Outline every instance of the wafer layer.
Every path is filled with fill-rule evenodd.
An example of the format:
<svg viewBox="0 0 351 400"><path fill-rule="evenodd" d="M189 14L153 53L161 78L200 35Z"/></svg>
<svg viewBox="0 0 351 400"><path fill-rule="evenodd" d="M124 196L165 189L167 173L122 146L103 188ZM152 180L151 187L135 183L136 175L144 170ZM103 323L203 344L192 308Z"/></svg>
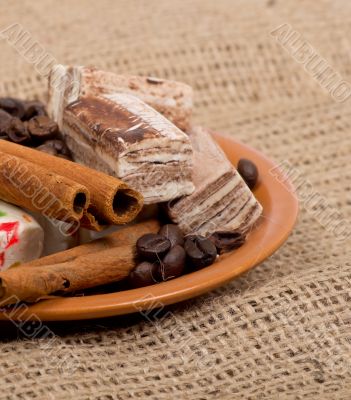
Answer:
<svg viewBox="0 0 351 400"><path fill-rule="evenodd" d="M171 219L178 224L186 234L194 233L206 235L219 231L235 231L246 234L259 217L262 211L261 206L236 170L228 160L223 152L205 129L198 127L191 129L189 135L194 149L194 170L193 179L196 190L190 195L169 203L168 210Z"/></svg>

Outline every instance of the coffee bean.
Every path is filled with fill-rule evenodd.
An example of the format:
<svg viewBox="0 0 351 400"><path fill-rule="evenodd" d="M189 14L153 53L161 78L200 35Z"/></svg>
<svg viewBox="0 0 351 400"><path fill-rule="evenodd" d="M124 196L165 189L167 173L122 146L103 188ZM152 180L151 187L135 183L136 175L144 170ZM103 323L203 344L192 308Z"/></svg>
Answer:
<svg viewBox="0 0 351 400"><path fill-rule="evenodd" d="M57 150L61 155L66 156L69 158L71 157L71 153L69 149L65 143L61 140L56 139L54 145Z"/></svg>
<svg viewBox="0 0 351 400"><path fill-rule="evenodd" d="M24 106L22 101L14 98L0 98L0 109L1 109L9 113L11 116L16 117L21 119L24 115Z"/></svg>
<svg viewBox="0 0 351 400"><path fill-rule="evenodd" d="M185 239L184 249L191 265L194 269L199 269L210 265L214 262L217 256L217 251L215 245L208 239L202 236L190 236Z"/></svg>
<svg viewBox="0 0 351 400"><path fill-rule="evenodd" d="M57 136L58 132L58 125L47 116L38 116L33 118L27 122L27 128L30 134L36 142L37 141L42 142L46 140L53 139Z"/></svg>
<svg viewBox="0 0 351 400"><path fill-rule="evenodd" d="M157 283L158 265L157 263L152 263L145 261L137 265L130 273L128 277L128 281L131 287L135 288L142 287L150 285Z"/></svg>
<svg viewBox="0 0 351 400"><path fill-rule="evenodd" d="M209 238L216 247L220 255L221 254L233 250L242 246L245 242L245 236L238 232L218 231L211 235L211 237Z"/></svg>
<svg viewBox="0 0 351 400"><path fill-rule="evenodd" d="M250 189L254 188L257 182L258 178L258 170L255 164L251 161L243 158L239 160L237 169L239 173L246 183Z"/></svg>
<svg viewBox="0 0 351 400"><path fill-rule="evenodd" d="M0 109L0 135L3 136L7 136L5 129L6 129L9 123L12 118L12 116L4 110Z"/></svg>
<svg viewBox="0 0 351 400"><path fill-rule="evenodd" d="M49 140L45 142L41 145L37 147L36 146L36 150L42 151L55 156L69 160L73 160L72 159L70 155L70 152L66 145L63 141L58 139L53 139L55 140Z"/></svg>
<svg viewBox="0 0 351 400"><path fill-rule="evenodd" d="M136 244L137 251L140 256L145 259L149 261L156 261L163 258L163 256L167 253L171 246L170 240L165 237L158 234L149 233L144 235L139 238Z"/></svg>
<svg viewBox="0 0 351 400"><path fill-rule="evenodd" d="M7 135L10 140L15 143L28 144L30 143L31 139L31 138L25 126L22 121L18 118L12 118L8 123L4 131Z"/></svg>
<svg viewBox="0 0 351 400"><path fill-rule="evenodd" d="M22 118L23 121L27 121L33 118L33 117L42 116L47 116L46 108L45 108L44 104L38 101L26 101L22 104L24 104L24 114Z"/></svg>
<svg viewBox="0 0 351 400"><path fill-rule="evenodd" d="M181 245L175 245L166 255L160 265L160 270L161 280L165 281L179 276L183 273L186 259L186 255L185 251Z"/></svg>
<svg viewBox="0 0 351 400"><path fill-rule="evenodd" d="M171 247L173 247L177 245L183 246L184 244L184 236L182 232L178 226L174 224L166 224L160 229L158 233L163 236L169 239L171 243Z"/></svg>
<svg viewBox="0 0 351 400"><path fill-rule="evenodd" d="M66 155L70 155L70 152L68 148L64 142L62 140L58 139L52 139L54 140L49 140L45 142L45 144L51 146L60 154Z"/></svg>
<svg viewBox="0 0 351 400"><path fill-rule="evenodd" d="M37 147L36 146L36 150L47 153L47 154L54 155L54 156L58 155L58 153L54 146L53 146L49 144L45 143L41 145Z"/></svg>
<svg viewBox="0 0 351 400"><path fill-rule="evenodd" d="M62 140L56 139L48 141L48 143L52 144L55 149L60 153L63 153L68 151L68 150L65 144Z"/></svg>

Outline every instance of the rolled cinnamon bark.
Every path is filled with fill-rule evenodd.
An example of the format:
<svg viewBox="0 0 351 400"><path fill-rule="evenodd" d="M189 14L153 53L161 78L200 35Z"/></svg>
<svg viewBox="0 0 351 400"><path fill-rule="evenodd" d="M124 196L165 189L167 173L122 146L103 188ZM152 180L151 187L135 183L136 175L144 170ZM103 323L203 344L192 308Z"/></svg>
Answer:
<svg viewBox="0 0 351 400"><path fill-rule="evenodd" d="M91 201L88 212L94 216L98 225L111 224L123 224L132 221L141 210L143 201L141 195L119 179L109 176L97 171L83 166L79 164L32 149L3 140L0 140L0 151L12 155L19 157L55 172L60 175L70 179L85 186L90 193ZM85 218L88 222L84 227L94 228L94 223L89 223L89 219Z"/></svg>
<svg viewBox="0 0 351 400"><path fill-rule="evenodd" d="M107 224L103 222L98 220L97 218L90 209L86 210L85 210L82 218L80 221L80 226L87 229L94 231L100 232L101 231L105 228Z"/></svg>
<svg viewBox="0 0 351 400"><path fill-rule="evenodd" d="M49 217L69 222L73 221L77 221L83 216L83 212L88 206L90 199L90 195L86 187L66 177L57 174L36 164L15 156L0 151L0 199L18 206L26 208L30 210L39 212Z"/></svg>
<svg viewBox="0 0 351 400"><path fill-rule="evenodd" d="M134 246L130 245L125 246L120 246L94 253L78 257L73 260L48 266L39 266L35 268L19 267L11 269L0 273L0 306L17 303L19 301L23 301L34 302L51 295L65 293L97 286L118 281L128 276L129 272L135 267L134 252Z"/></svg>
<svg viewBox="0 0 351 400"><path fill-rule="evenodd" d="M30 267L47 266L74 260L75 258L93 253L100 252L109 248L125 246L134 246L139 237L147 233L156 233L160 227L159 220L153 219L126 227L118 231L104 237L83 245L77 246L73 248L44 257L25 264L23 267L30 269Z"/></svg>

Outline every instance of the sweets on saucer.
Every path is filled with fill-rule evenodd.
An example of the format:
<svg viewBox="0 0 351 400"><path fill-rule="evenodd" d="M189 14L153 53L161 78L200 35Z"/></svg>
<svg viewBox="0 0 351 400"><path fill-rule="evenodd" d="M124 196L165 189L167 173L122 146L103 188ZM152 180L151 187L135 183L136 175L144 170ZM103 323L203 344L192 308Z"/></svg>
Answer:
<svg viewBox="0 0 351 400"><path fill-rule="evenodd" d="M130 289L169 280L215 263L221 254L242 246L262 213L262 208L252 191L258 180L258 170L250 160L241 159L236 170L207 130L200 127L191 127L192 90L188 85L156 78L121 75L81 66L70 67L58 65L51 71L49 88L49 118L41 102L25 102L11 98L0 99L0 199L30 210L33 216L9 204L0 202L0 304L5 305L20 300L32 302L123 280ZM35 201L39 183L64 206L61 210L54 202L49 204L48 213ZM72 220L83 229L73 234L68 228L64 234L57 230ZM9 266L22 264L6 271ZM144 203L148 206L140 213Z"/></svg>

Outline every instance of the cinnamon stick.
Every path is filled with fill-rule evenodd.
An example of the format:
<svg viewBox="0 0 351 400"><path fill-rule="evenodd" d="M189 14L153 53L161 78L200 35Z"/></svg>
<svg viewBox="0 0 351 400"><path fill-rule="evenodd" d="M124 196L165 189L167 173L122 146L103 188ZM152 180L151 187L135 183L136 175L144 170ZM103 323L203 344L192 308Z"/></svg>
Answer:
<svg viewBox="0 0 351 400"><path fill-rule="evenodd" d="M34 302L51 295L65 293L97 286L118 281L128 276L129 272L135 267L134 252L134 246L128 245L115 247L98 252L77 257L73 260L48 266L40 266L35 268L19 267L11 269L0 273L0 306L17 303L19 300L23 301Z"/></svg>
<svg viewBox="0 0 351 400"><path fill-rule="evenodd" d="M155 219L151 219L143 222L126 227L118 231L104 237L83 245L77 246L73 248L31 261L22 266L25 268L43 266L48 266L73 260L80 256L87 255L115 247L128 246L134 246L139 237L147 233L156 233L160 227L159 221Z"/></svg>
<svg viewBox="0 0 351 400"><path fill-rule="evenodd" d="M5 201L30 210L39 212L49 217L69 222L73 221L77 221L83 216L83 212L88 206L90 199L90 195L86 187L66 177L59 175L33 163L12 155L0 151L0 199Z"/></svg>
<svg viewBox="0 0 351 400"><path fill-rule="evenodd" d="M62 176L85 186L90 193L91 199L91 203L87 211L83 220L87 228L100 229L100 225L107 224L123 224L132 221L140 211L143 203L142 196L122 181L118 179L73 162L57 157L7 141L1 139L0 144L0 151L15 156L19 157L55 172Z"/></svg>

